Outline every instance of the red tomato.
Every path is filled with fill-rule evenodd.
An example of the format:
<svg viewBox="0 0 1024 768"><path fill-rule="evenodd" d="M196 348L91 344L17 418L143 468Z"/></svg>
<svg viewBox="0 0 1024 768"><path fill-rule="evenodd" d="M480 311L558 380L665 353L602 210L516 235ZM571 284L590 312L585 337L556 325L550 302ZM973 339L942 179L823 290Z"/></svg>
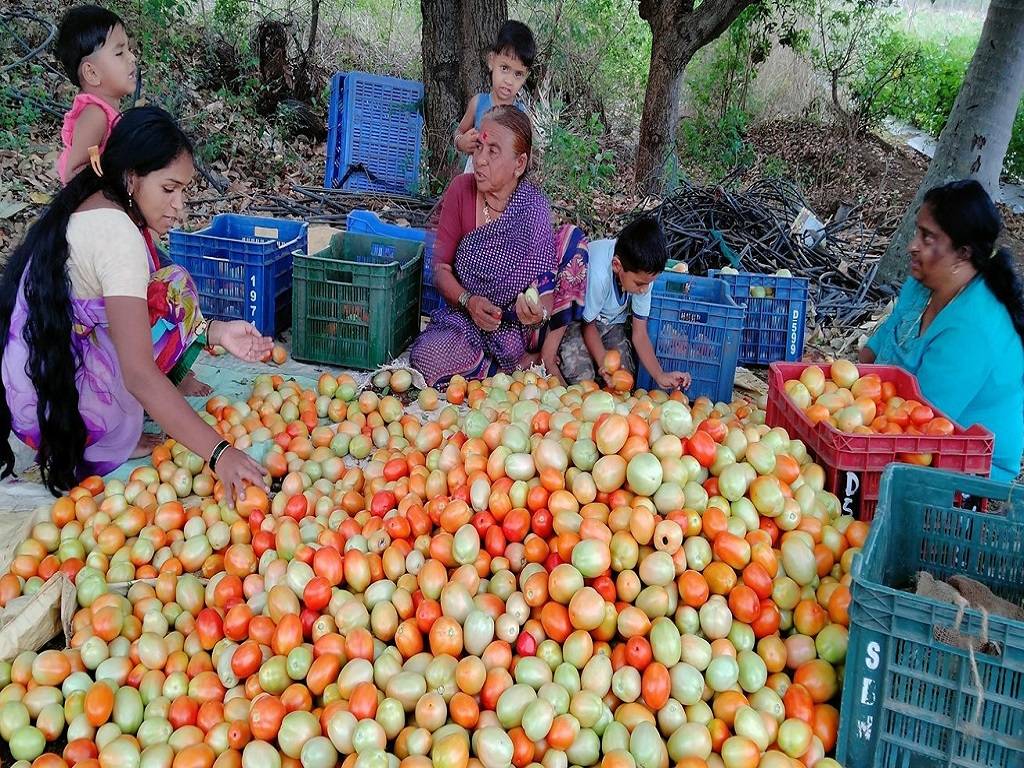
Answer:
<svg viewBox="0 0 1024 768"><path fill-rule="evenodd" d="M930 421L934 418L934 412L930 407L923 405L918 405L911 410L910 415L910 421L915 425L920 426Z"/></svg>
<svg viewBox="0 0 1024 768"><path fill-rule="evenodd" d="M371 501L370 511L373 516L378 517L382 517L388 512L397 507L397 499L395 495L392 491L384 490L374 494Z"/></svg>
<svg viewBox="0 0 1024 768"><path fill-rule="evenodd" d="M214 608L205 608L199 612L196 621L196 631L202 648L207 651L212 650L224 635L223 626L223 620L220 614Z"/></svg>
<svg viewBox="0 0 1024 768"><path fill-rule="evenodd" d="M946 436L954 434L955 428L953 423L949 420L943 417L938 417L933 419L925 425L924 431L926 435L931 435Z"/></svg>
<svg viewBox="0 0 1024 768"><path fill-rule="evenodd" d="M686 453L696 458L699 464L704 467L711 467L715 460L716 448L716 443L709 433L698 429L686 442Z"/></svg>
<svg viewBox="0 0 1024 768"><path fill-rule="evenodd" d="M761 609L756 619L750 623L757 639L773 634L778 631L781 623L781 615L778 608L773 601L769 599L761 600Z"/></svg>
<svg viewBox="0 0 1024 768"><path fill-rule="evenodd" d="M332 586L330 582L322 576L316 576L308 582L303 592L303 601L310 610L318 612L327 606L331 599L332 593Z"/></svg>
<svg viewBox="0 0 1024 768"><path fill-rule="evenodd" d="M708 433L716 443L722 443L728 432L728 428L722 420L717 418L707 418L698 426L698 430Z"/></svg>
<svg viewBox="0 0 1024 768"><path fill-rule="evenodd" d="M728 597L728 604L734 617L742 623L751 624L759 617L761 610L759 597L752 588L742 583L733 588Z"/></svg>
<svg viewBox="0 0 1024 768"><path fill-rule="evenodd" d="M546 509L539 509L532 514L531 527L534 533L543 538L550 538L553 533L553 515Z"/></svg>
<svg viewBox="0 0 1024 768"><path fill-rule="evenodd" d="M338 549L332 546L325 546L315 551L312 566L316 575L323 578L332 586L337 586L342 582L344 573L343 558Z"/></svg>
<svg viewBox="0 0 1024 768"><path fill-rule="evenodd" d="M296 494L288 499L286 503L284 513L288 516L298 521L304 518L307 514L309 510L309 503L307 498L301 494Z"/></svg>

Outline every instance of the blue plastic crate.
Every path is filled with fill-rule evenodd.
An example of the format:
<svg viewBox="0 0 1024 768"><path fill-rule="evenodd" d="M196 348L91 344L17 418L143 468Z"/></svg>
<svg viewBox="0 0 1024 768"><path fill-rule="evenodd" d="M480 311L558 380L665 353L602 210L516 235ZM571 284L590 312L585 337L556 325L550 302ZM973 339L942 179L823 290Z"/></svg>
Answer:
<svg viewBox="0 0 1024 768"><path fill-rule="evenodd" d="M692 383L686 394L692 398L706 396L715 401L731 401L743 322L743 308L734 302L725 283L719 280L664 271L654 284L648 330L657 358L665 371L688 371L692 377ZM641 365L638 386L647 389L658 387Z"/></svg>
<svg viewBox="0 0 1024 768"><path fill-rule="evenodd" d="M328 134L324 187L358 191L374 191L414 193L418 190L423 120L420 108L423 96L423 83L357 72L335 74L332 79L328 123Z"/></svg>
<svg viewBox="0 0 1024 768"><path fill-rule="evenodd" d="M351 232L362 232L424 243L423 272L422 278L420 311L422 315L430 315L444 303L432 282L432 255L434 239L434 233L429 230L388 224L381 221L376 213L366 210L354 210L347 215L347 230Z"/></svg>
<svg viewBox="0 0 1024 768"><path fill-rule="evenodd" d="M892 463L883 474L878 508L864 549L854 562L849 637L836 757L841 764L861 768L973 768L1024 765L1024 622L968 608L961 613L956 605L915 594L915 577L922 570L941 580L957 574L973 579L1019 607L1024 599L1024 488L971 476ZM972 638L977 644L973 656L962 638ZM956 630L959 639L941 630Z"/></svg>
<svg viewBox="0 0 1024 768"><path fill-rule="evenodd" d="M175 229L169 233L171 261L186 268L195 280L203 313L209 319L229 320L242 319L254 323L260 332L267 335L279 333L288 327L291 316L292 252L306 250L308 225L304 222L230 214L217 214L208 227L192 232Z"/></svg>
<svg viewBox="0 0 1024 768"><path fill-rule="evenodd" d="M767 274L741 272L737 274L724 273L719 270L709 270L708 275L726 282L736 303L745 306L743 337L738 360L740 364L765 365L779 361L799 361L803 356L809 284L806 278L790 277ZM762 287L767 296L751 296L751 289Z"/></svg>

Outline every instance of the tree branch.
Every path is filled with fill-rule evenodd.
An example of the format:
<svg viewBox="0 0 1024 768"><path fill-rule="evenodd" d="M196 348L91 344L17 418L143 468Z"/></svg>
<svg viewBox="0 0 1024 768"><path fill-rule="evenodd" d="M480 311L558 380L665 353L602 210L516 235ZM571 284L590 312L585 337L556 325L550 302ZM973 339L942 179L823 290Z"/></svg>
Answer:
<svg viewBox="0 0 1024 768"><path fill-rule="evenodd" d="M699 41L701 46L715 39L722 34L743 11L759 0L706 0L689 13L691 17L687 22L688 36ZM689 2L691 9L694 4Z"/></svg>

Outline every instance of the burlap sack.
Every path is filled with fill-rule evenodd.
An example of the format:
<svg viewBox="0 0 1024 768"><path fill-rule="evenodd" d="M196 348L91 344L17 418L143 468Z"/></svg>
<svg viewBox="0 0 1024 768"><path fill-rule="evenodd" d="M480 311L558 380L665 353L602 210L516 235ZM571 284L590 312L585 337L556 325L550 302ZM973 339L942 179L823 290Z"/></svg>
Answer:
<svg viewBox="0 0 1024 768"><path fill-rule="evenodd" d="M11 601L0 615L0 661L9 661L25 650L34 651L41 648L63 631L65 648L69 645L72 633L72 619L77 606L76 588L63 573L58 572L44 583L38 592L31 596L23 596Z"/></svg>
<svg viewBox="0 0 1024 768"><path fill-rule="evenodd" d="M947 581L953 587L963 596L974 609L987 611L989 614L1017 621L1024 621L1024 608L1023 608L995 595L986 585L962 575L951 576Z"/></svg>
<svg viewBox="0 0 1024 768"><path fill-rule="evenodd" d="M0 574L8 572L19 545L28 538L32 529L36 524L50 519L49 512L52 501L52 495L48 504L40 504L38 499L33 500L32 506L26 507L13 503L0 507Z"/></svg>
<svg viewBox="0 0 1024 768"><path fill-rule="evenodd" d="M972 603L967 596L948 583L934 579L929 573L922 571L917 574L917 583L916 594L935 600L954 605L958 608L958 618L955 627L934 626L932 633L934 639L939 642L966 650L992 655L998 655L1000 651L998 644L990 641L984 636L977 638L962 634L959 630L965 609L982 610L984 616L991 612L986 606ZM977 582L965 577L953 577L969 587L973 585L989 591ZM977 590L972 590L972 594L977 594Z"/></svg>

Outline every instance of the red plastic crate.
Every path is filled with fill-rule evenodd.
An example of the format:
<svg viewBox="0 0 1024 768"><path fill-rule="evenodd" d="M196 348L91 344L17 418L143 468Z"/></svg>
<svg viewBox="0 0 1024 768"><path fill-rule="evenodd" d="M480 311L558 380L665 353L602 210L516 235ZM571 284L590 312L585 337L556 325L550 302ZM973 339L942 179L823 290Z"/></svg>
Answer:
<svg viewBox="0 0 1024 768"><path fill-rule="evenodd" d="M825 421L814 425L803 411L784 392L784 381L799 378L802 371L814 363L789 363L777 362L770 365L768 402L766 420L769 425L785 428L790 436L802 440L826 470L826 488L838 496L845 512L864 520L872 519L878 501L882 470L901 454L932 454L934 467L962 473L986 476L990 473L994 441L993 434L978 424L965 429L956 423L953 436L875 434L871 435L844 433ZM938 418L942 413L924 399L915 376L893 365L857 365L861 375L877 374L883 382L894 382L898 396L930 405ZM821 364L826 377L830 375L830 365Z"/></svg>

